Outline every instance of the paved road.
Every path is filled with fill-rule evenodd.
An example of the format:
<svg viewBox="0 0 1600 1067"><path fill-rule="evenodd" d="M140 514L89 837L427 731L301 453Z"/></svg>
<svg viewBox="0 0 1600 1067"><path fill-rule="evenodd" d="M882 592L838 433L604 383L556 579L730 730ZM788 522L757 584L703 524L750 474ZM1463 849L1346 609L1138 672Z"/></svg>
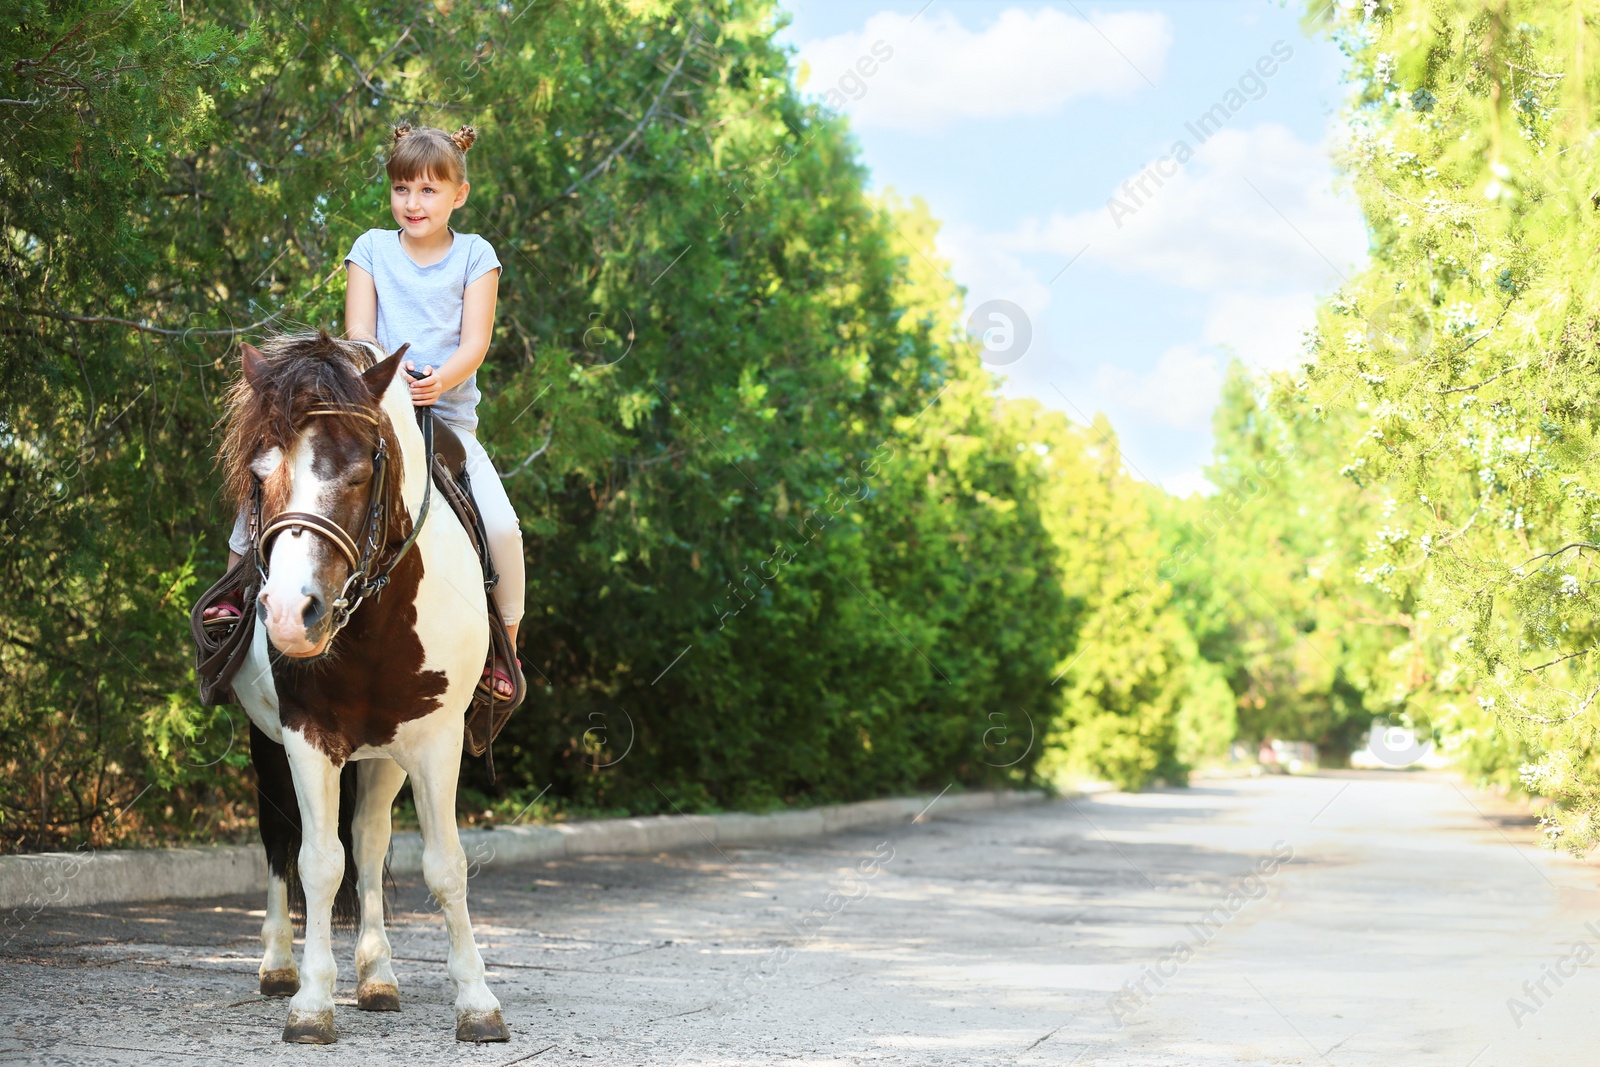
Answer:
<svg viewBox="0 0 1600 1067"><path fill-rule="evenodd" d="M373 1015L353 1009L349 936L341 941L340 1044L325 1048L285 1047L277 1041L286 1006L255 996L257 899L44 912L0 956L0 1063L461 1064L1035 1064L1124 1065L1305 1064L1448 1067L1600 1063L1600 900L1596 867L1536 850L1527 816L1439 775L1353 773L1201 783L1187 790L1114 795L932 821L774 849L570 861L478 873L471 898L492 981L515 1035L510 1046L455 1045L441 923L414 881L398 886L394 940L404 1011Z"/></svg>

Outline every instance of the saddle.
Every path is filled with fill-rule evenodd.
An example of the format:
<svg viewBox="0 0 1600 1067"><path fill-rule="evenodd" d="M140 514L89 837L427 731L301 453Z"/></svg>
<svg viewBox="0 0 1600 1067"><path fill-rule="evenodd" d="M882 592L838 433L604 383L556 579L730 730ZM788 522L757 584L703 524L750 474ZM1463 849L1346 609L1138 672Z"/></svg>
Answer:
<svg viewBox="0 0 1600 1067"><path fill-rule="evenodd" d="M526 683L492 592L500 580L489 555L486 532L471 493L464 446L454 432L425 408L419 408L418 419L432 421L432 474L435 490L449 503L468 535L482 567L491 637L486 666L492 672L497 659L511 676L514 690L510 697L497 696L491 684L477 686L465 720L464 747L474 757L489 754L491 743L526 697ZM238 702L231 686L251 647L257 614L249 609L259 592L261 571L252 530L252 545L239 561L197 599L190 613L191 633L196 649L196 676L202 705L208 707ZM236 598L245 608L241 615L203 619L205 610ZM251 508L253 520L260 515L259 493ZM492 753L488 765L493 778Z"/></svg>

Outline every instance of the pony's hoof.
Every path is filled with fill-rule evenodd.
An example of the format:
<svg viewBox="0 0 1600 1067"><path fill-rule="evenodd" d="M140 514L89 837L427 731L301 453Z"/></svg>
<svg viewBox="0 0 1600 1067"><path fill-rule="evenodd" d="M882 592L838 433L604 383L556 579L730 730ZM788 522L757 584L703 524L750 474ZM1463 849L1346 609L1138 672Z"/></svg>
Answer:
<svg viewBox="0 0 1600 1067"><path fill-rule="evenodd" d="M260 978L260 994L269 997L285 997L292 996L299 991L299 981L297 971L291 968L282 968L261 973Z"/></svg>
<svg viewBox="0 0 1600 1067"><path fill-rule="evenodd" d="M499 1008L491 1011L458 1011L456 1039L462 1042L484 1043L489 1042L508 1042L510 1035Z"/></svg>
<svg viewBox="0 0 1600 1067"><path fill-rule="evenodd" d="M317 1012L303 1012L291 1011L282 1036L282 1041L292 1043L323 1044L334 1043L337 1039L334 1026L333 1010L331 1008Z"/></svg>
<svg viewBox="0 0 1600 1067"><path fill-rule="evenodd" d="M398 1012L400 1008L397 985L368 982L360 985L357 990L357 1005L360 1010Z"/></svg>

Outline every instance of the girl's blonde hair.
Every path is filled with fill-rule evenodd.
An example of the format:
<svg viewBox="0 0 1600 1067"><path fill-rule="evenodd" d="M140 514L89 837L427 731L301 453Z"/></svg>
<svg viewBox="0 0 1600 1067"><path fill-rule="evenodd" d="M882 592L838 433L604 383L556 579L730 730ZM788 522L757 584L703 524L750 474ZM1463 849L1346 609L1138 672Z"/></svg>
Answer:
<svg viewBox="0 0 1600 1067"><path fill-rule="evenodd" d="M436 127L416 126L403 122L393 128L393 148L385 166L390 181L414 181L424 177L459 184L466 180L465 154L475 141L478 134L472 126L463 125L452 135Z"/></svg>

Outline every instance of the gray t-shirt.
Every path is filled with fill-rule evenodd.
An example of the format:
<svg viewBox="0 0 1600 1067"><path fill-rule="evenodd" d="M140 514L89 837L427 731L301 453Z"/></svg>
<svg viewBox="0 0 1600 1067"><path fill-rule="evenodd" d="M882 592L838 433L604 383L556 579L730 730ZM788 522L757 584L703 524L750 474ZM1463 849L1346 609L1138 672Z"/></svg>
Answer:
<svg viewBox="0 0 1600 1067"><path fill-rule="evenodd" d="M411 346L405 357L420 370L426 365L440 366L459 347L465 288L486 273L502 267L491 245L479 235L454 232L451 250L439 261L426 267L418 266L401 247L399 230L372 229L357 238L345 259L367 271L374 279L378 299L376 333L379 344L391 353L407 342ZM481 397L474 374L458 385L442 393L433 407L435 414L453 426L475 433L477 425L476 407Z"/></svg>

